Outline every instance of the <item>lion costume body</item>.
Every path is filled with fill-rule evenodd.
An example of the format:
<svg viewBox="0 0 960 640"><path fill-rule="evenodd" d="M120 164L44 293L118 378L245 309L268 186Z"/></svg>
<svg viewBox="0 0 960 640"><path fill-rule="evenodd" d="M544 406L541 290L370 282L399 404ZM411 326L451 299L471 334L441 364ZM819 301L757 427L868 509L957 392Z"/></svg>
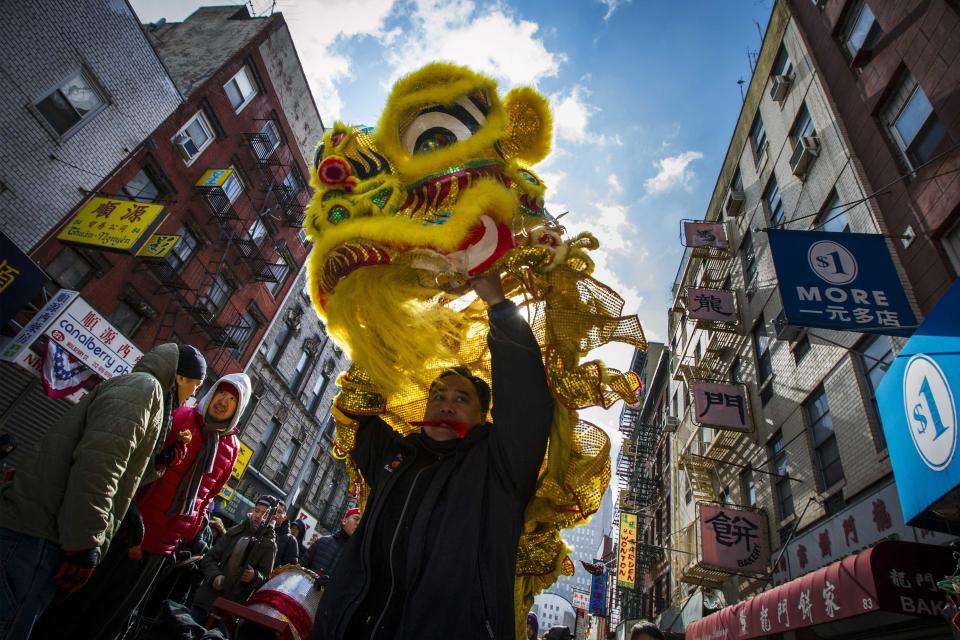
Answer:
<svg viewBox="0 0 960 640"><path fill-rule="evenodd" d="M599 245L588 232L565 240L563 230L544 208L544 184L529 168L549 154L552 122L546 99L531 88L512 89L501 101L494 80L452 64L434 63L396 82L376 129L351 127L339 122L326 132L316 155L311 182L316 191L307 212L307 235L314 244L309 261L309 288L316 311L353 362L350 370L341 376L334 412L337 422L334 453L345 459L359 503L364 504L368 489L348 457L358 424L343 412L359 415L378 414L401 435L416 429L410 423L422 418L430 383L449 366L463 365L490 381L485 305L468 289L469 278L490 272L507 273L506 293L524 309L541 347L556 409L536 494L526 508L524 530L518 549L515 595L517 637L524 637L526 616L535 594L574 570L559 530L584 523L597 509L610 479L609 440L600 428L578 419L577 410L589 406L609 407L620 398L634 404L640 384L635 375L610 369L598 361L580 362L595 347L617 340L644 349L645 343L637 316L621 316L623 302L617 294L589 276L594 266L587 253Z"/></svg>

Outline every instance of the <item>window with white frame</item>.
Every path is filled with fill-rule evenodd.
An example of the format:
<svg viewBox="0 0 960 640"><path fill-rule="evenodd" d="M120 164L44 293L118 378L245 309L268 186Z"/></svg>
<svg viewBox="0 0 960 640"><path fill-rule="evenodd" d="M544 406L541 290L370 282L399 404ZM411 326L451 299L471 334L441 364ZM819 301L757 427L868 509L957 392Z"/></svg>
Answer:
<svg viewBox="0 0 960 640"><path fill-rule="evenodd" d="M202 111L198 111L177 133L171 141L178 146L185 161L188 165L192 164L196 159L214 140L214 136L211 126Z"/></svg>
<svg viewBox="0 0 960 640"><path fill-rule="evenodd" d="M876 20L875 16L863 0L859 0L850 11L841 38L844 47L848 55L854 60L862 50L865 53L872 49L876 44L883 32Z"/></svg>
<svg viewBox="0 0 960 640"><path fill-rule="evenodd" d="M783 222L785 213L780 192L779 186L775 177L772 174L764 193L763 197L767 207L771 226L778 226Z"/></svg>
<svg viewBox="0 0 960 640"><path fill-rule="evenodd" d="M764 385L773 375L772 361L770 351L770 344L771 340L767 333L763 317L761 314L752 331L757 365L757 378L760 385Z"/></svg>
<svg viewBox="0 0 960 640"><path fill-rule="evenodd" d="M280 136L277 127L273 120L268 120L260 130L260 134L254 147L258 159L263 160L269 157L272 153L280 144Z"/></svg>
<svg viewBox="0 0 960 640"><path fill-rule="evenodd" d="M127 196L136 201L152 203L157 201L163 193L163 191L153 176L151 170L145 167L138 172L122 189Z"/></svg>
<svg viewBox="0 0 960 640"><path fill-rule="evenodd" d="M204 306L212 316L216 315L226 304L235 289L231 283L220 272L215 278L206 297L203 301Z"/></svg>
<svg viewBox="0 0 960 640"><path fill-rule="evenodd" d="M789 135L794 150L800 142L802 138L816 136L817 134L810 115L805 103L802 103L797 115L791 128Z"/></svg>
<svg viewBox="0 0 960 640"><path fill-rule="evenodd" d="M47 94L33 103L35 109L58 135L63 136L94 116L106 106L106 100L86 70L78 70L55 87Z"/></svg>
<svg viewBox="0 0 960 640"><path fill-rule="evenodd" d="M180 270L189 260L198 248L199 242L195 234L185 225L180 227L176 233L180 238L171 250L164 258L171 267L176 270Z"/></svg>
<svg viewBox="0 0 960 640"><path fill-rule="evenodd" d="M286 258L281 252L277 257L277 269L274 271L277 278L276 282L268 283L267 287L271 294L276 296L281 289L290 271L290 267Z"/></svg>
<svg viewBox="0 0 960 640"><path fill-rule="evenodd" d="M781 431L777 431L769 445L774 475L773 480L774 497L776 501L778 518L782 521L794 514L794 506L792 488L790 484L787 455L784 439Z"/></svg>
<svg viewBox="0 0 960 640"><path fill-rule="evenodd" d="M758 111L751 127L749 135L754 154L755 161L758 165L766 151L767 143L767 138L763 121L761 115Z"/></svg>
<svg viewBox="0 0 960 640"><path fill-rule="evenodd" d="M239 113L257 94L257 90L247 66L245 66L223 86L232 107L235 113Z"/></svg>
<svg viewBox="0 0 960 640"><path fill-rule="evenodd" d="M896 88L881 111L881 120L912 169L916 168L928 161L933 156L938 145L945 136L945 129L924 92L910 73L904 70L899 77Z"/></svg>
<svg viewBox="0 0 960 640"><path fill-rule="evenodd" d="M813 226L814 229L827 232L850 232L851 229L844 205L841 202L836 190L834 188L828 196L823 206L815 219Z"/></svg>

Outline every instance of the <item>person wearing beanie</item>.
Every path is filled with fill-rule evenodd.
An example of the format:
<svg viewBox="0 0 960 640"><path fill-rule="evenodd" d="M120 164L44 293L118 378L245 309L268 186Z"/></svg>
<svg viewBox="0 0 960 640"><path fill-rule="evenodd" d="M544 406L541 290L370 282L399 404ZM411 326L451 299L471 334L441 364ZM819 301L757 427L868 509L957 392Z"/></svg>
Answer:
<svg viewBox="0 0 960 640"><path fill-rule="evenodd" d="M289 564L297 564L299 557L299 540L292 535L291 530L291 523L287 517L285 500L278 500L278 506L274 519L276 523L277 549L276 566L283 566Z"/></svg>
<svg viewBox="0 0 960 640"><path fill-rule="evenodd" d="M275 522L272 517L278 501L271 496L260 496L253 509L242 522L231 528L222 536L200 562L200 568L204 575L204 581L197 590L191 604L190 614L198 624L205 625L215 600L219 597L242 603L267 580L274 567L277 548L274 528Z"/></svg>
<svg viewBox="0 0 960 640"><path fill-rule="evenodd" d="M490 383L465 368L447 369L434 379L428 393L420 431L402 436L380 416L351 413L337 401L333 410L337 420L357 428L350 456L370 490L359 527L342 548L336 569L327 583L315 617L313 640L441 638L456 628L458 638L513 638L523 627L514 614L517 547L523 527L523 514L534 493L555 409L537 339L513 302L506 299L498 273L471 279L471 288L486 305L490 328L487 339L491 365Z"/></svg>
<svg viewBox="0 0 960 640"><path fill-rule="evenodd" d="M340 523L340 529L332 535L319 538L307 551L300 565L318 574L317 586L323 586L329 581L339 561L344 546L357 529L361 519L360 510L355 507L347 509Z"/></svg>
<svg viewBox="0 0 960 640"><path fill-rule="evenodd" d="M535 612L528 612L526 634L527 640L537 640L539 629L539 621Z"/></svg>
<svg viewBox="0 0 960 640"><path fill-rule="evenodd" d="M297 540L298 548L298 561L305 556L307 549L304 543L307 528L303 520L299 519L290 522L290 534Z"/></svg>
<svg viewBox="0 0 960 640"><path fill-rule="evenodd" d="M144 355L130 373L103 381L47 430L34 453L19 465L13 481L0 486L0 553L5 560L0 564L0 582L11 588L0 589L0 639L29 637L38 617L50 604L59 590L75 593L90 579L118 530L141 483L159 477L165 471L154 463L170 426L172 410L195 393L202 380L178 373L179 346L171 343L159 345ZM140 531L135 522L130 531Z"/></svg>
<svg viewBox="0 0 960 640"><path fill-rule="evenodd" d="M251 381L244 372L224 375L201 399L197 406L183 406L174 411L172 426L161 454L167 469L164 475L139 491L134 504L142 517L143 533L139 541L112 549L105 563L118 568L113 572L98 571L88 585L62 605L49 610L50 626L44 619L35 635L36 640L53 640L66 632L84 631L91 640L111 640L122 635L133 612L142 605L163 567L173 563L173 554L180 543L193 541L205 525L209 506L228 481L241 448L236 436L238 421L252 393ZM205 374L194 356L200 356L181 347L181 364L186 363L186 374Z"/></svg>

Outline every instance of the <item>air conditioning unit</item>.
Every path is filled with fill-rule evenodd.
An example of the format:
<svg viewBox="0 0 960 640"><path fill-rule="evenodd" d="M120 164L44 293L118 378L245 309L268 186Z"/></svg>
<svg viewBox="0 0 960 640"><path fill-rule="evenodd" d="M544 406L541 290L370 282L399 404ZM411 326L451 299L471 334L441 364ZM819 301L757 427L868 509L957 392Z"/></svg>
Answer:
<svg viewBox="0 0 960 640"><path fill-rule="evenodd" d="M672 416L667 416L664 424L663 431L666 433L675 433L679 425L679 418Z"/></svg>
<svg viewBox="0 0 960 640"><path fill-rule="evenodd" d="M742 191L731 188L728 192L724 205L724 215L728 217L733 217L739 214L742 209L744 201L744 194Z"/></svg>
<svg viewBox="0 0 960 640"><path fill-rule="evenodd" d="M793 75L774 75L769 95L771 99L777 102L781 102L788 94L793 81Z"/></svg>
<svg viewBox="0 0 960 640"><path fill-rule="evenodd" d="M773 321L773 327L777 339L783 341L793 341L798 339L802 332L802 328L788 324L782 309Z"/></svg>
<svg viewBox="0 0 960 640"><path fill-rule="evenodd" d="M801 178L806 176L815 160L818 156L820 151L820 144L817 136L806 136L799 138L790 159L790 164L793 174Z"/></svg>

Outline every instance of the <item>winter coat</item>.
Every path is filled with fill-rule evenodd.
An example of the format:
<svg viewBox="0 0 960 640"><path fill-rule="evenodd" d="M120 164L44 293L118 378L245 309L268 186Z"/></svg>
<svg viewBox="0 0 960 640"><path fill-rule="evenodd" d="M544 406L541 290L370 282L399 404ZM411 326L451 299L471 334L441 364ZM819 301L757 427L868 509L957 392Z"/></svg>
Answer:
<svg viewBox="0 0 960 640"><path fill-rule="evenodd" d="M242 539L250 539L255 533L249 515L239 524L229 529L199 563L204 576L204 581L198 589L194 597L193 605L210 612L217 597L223 597L236 602L245 602L250 595L265 582L273 569L276 552L276 537L273 527L264 527L264 532L258 544L249 554L246 563L255 569L256 574L252 582L243 584L240 580L244 567L237 564L236 570L230 570L231 555L236 551L239 555L246 552L235 548ZM213 590L212 581L219 575L225 575L224 587L222 591Z"/></svg>
<svg viewBox="0 0 960 640"><path fill-rule="evenodd" d="M174 412L173 421L165 446L175 442L180 431L189 430L192 436L184 459L167 470L163 477L143 489L136 500L144 520L145 532L142 548L145 552L167 555L172 554L180 540L189 541L194 539L201 528L209 506L214 498L227 483L240 450L236 426L251 395L249 379L243 374L229 374L219 379L201 400L197 407L182 407ZM212 473L206 474L201 478L192 515L167 515L182 479L187 474L204 447L204 439L202 433L206 411L215 391L220 383L229 383L239 391L239 400L229 429L219 440Z"/></svg>
<svg viewBox="0 0 960 640"><path fill-rule="evenodd" d="M132 372L102 382L47 430L34 455L19 466L13 481L0 486L0 523L12 530L53 541L66 550L83 550L99 547L101 554L105 553L141 482L160 473L153 463L155 449L176 397L175 378L178 360L178 345L170 343L158 346L143 356Z"/></svg>
<svg viewBox="0 0 960 640"><path fill-rule="evenodd" d="M290 520L285 520L277 527L277 547L276 566L281 566L289 564L296 564L298 561L298 556L299 546L298 541L290 532Z"/></svg>
<svg viewBox="0 0 960 640"><path fill-rule="evenodd" d="M376 616L365 597L384 585L372 585L374 548L381 549L406 526L406 547L391 556L386 568L378 565L377 571L400 585L403 596L397 615L384 620L385 637L401 639L446 638L454 628L458 639L513 638L515 631L514 596L517 549L526 505L534 493L539 470L545 454L554 405L548 386L540 350L531 329L508 300L489 309L491 332L488 338L492 361L493 422L473 427L462 440L456 441L428 467L422 463L433 446L422 433L401 437L377 416L358 417L360 425L351 457L372 489L359 527L343 548L342 555L317 610L314 640L351 640L345 632L361 608ZM396 531L378 530L378 521L385 511L399 512L404 526ZM404 519L407 504L417 487L420 491L413 511ZM410 492L395 494L398 478L403 479ZM430 478L418 488L417 479L426 470ZM413 476L403 478L413 468Z"/></svg>
<svg viewBox="0 0 960 640"><path fill-rule="evenodd" d="M318 539L307 551L301 562L302 566L316 573L321 577L329 580L339 560L344 546L351 536L341 529L335 534Z"/></svg>

